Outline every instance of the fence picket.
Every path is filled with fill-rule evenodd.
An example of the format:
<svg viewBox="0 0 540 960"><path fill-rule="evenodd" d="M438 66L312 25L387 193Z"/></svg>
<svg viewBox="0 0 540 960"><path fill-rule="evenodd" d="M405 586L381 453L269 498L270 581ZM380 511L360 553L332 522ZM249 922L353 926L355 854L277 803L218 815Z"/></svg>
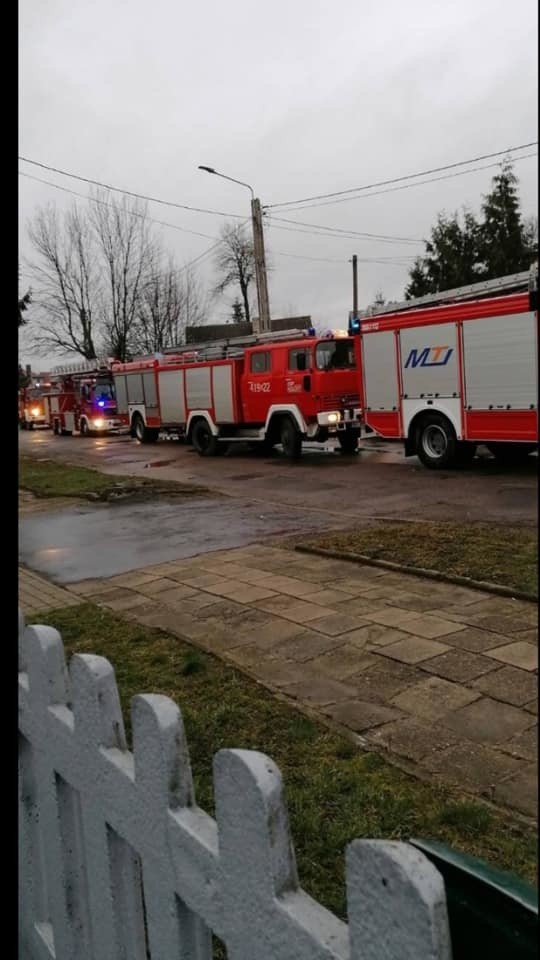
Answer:
<svg viewBox="0 0 540 960"><path fill-rule="evenodd" d="M49 626L25 626L19 618L19 726L21 738L21 895L20 918L22 955L32 960L211 960L211 930L224 942L230 960L451 960L444 888L440 875L423 854L407 844L356 840L347 851L348 925L303 892L298 877L281 774L271 759L255 751L221 749L214 758L215 821L197 806L181 712L170 699L149 693L132 699L133 754L128 749L114 670L105 658L76 654L67 673L61 636Z"/></svg>

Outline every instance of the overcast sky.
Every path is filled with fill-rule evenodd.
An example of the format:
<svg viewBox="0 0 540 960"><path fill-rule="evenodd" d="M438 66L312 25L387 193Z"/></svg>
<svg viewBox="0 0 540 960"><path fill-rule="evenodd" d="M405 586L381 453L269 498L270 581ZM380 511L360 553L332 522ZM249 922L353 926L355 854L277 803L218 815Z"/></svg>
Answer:
<svg viewBox="0 0 540 960"><path fill-rule="evenodd" d="M445 4L431 0L326 0L274 0L270 5L247 0L208 0L198 4L175 0L20 0L20 155L122 188L181 203L249 216L249 193L245 189L196 170L203 163L252 185L264 206L344 190L495 152L537 139L537 0L455 0ZM423 251L422 244L321 236L266 219L266 245L273 267L269 282L272 316L311 314L317 326L344 327L351 304L351 255L359 255L359 304L370 303L379 289L387 299L401 299L407 280L406 260ZM428 235L438 210L454 211L466 203L477 211L496 169L489 169L434 183L300 210L284 208L274 214L311 224L420 240ZM62 209L73 199L53 187L19 177L21 255L29 253L25 224L39 206L52 202ZM224 218L149 204L149 216L217 238ZM163 240L182 265L207 250L212 240L161 227ZM516 163L524 216L537 212L537 156ZM20 170L87 195L87 186L20 162ZM229 319L232 291L212 310L211 322ZM43 368L49 359L37 361L25 336L21 342L21 359ZM210 256L201 262L198 273L205 285L215 279Z"/></svg>

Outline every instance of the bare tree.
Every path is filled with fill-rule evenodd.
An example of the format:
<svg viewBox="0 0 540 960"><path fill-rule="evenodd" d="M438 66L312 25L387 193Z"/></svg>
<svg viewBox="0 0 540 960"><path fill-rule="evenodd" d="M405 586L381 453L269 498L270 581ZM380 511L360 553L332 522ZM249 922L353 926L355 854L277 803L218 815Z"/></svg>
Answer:
<svg viewBox="0 0 540 960"><path fill-rule="evenodd" d="M183 327L203 325L207 320L209 312L209 299L208 294L204 292L199 280L195 272L192 267L183 267L181 274L181 280L183 295L185 321Z"/></svg>
<svg viewBox="0 0 540 960"><path fill-rule="evenodd" d="M137 321L143 292L152 275L155 253L145 206L136 201L109 199L107 193L97 193L89 210L97 245L102 255L104 267L104 285L102 305L102 320L108 351L119 360L126 360L134 349L137 329Z"/></svg>
<svg viewBox="0 0 540 960"><path fill-rule="evenodd" d="M159 240L154 241L145 206L127 199L119 201L104 192L98 192L91 200L89 209L81 212L76 204L63 216L50 207L37 213L29 228L30 238L37 255L35 263L30 266L38 288L32 294L33 309L26 329L30 327L35 348L50 352L75 352L88 359L96 359L98 347L119 359L126 360L137 351L154 352L183 341L185 325L205 322L207 302L191 268L177 269L172 258L166 260ZM28 301L27 294L19 303L19 327Z"/></svg>
<svg viewBox="0 0 540 960"><path fill-rule="evenodd" d="M162 266L156 249L151 270L142 290L137 319L135 339L136 348L141 352L150 353L176 346L184 342L186 326L203 322L205 315L205 302L198 282L191 269L177 270L172 257Z"/></svg>
<svg viewBox="0 0 540 960"><path fill-rule="evenodd" d="M38 349L60 353L75 352L88 359L96 358L95 337L95 314L99 298L99 271L95 262L95 248L91 231L88 223L75 202L61 219L54 207L39 209L29 227L29 237L38 258L28 264L36 283L33 301L36 308L29 320L33 334L33 341Z"/></svg>
<svg viewBox="0 0 540 960"><path fill-rule="evenodd" d="M28 309L28 305L32 302L32 293L30 288L18 301L18 327L25 325L28 321L29 318L24 316L24 312Z"/></svg>
<svg viewBox="0 0 540 960"><path fill-rule="evenodd" d="M214 289L215 295L221 295L230 285L237 284L240 288L243 303L245 320L249 322L251 315L249 296L249 287L255 276L255 261L252 241L247 238L244 227L238 224L226 224L221 231L222 243L216 255L215 263L221 277Z"/></svg>
<svg viewBox="0 0 540 960"><path fill-rule="evenodd" d="M141 292L136 331L136 346L142 352L155 352L168 348L182 339L185 324L183 314L183 297L178 278L178 273L171 258L163 269L159 260L155 257L148 277Z"/></svg>

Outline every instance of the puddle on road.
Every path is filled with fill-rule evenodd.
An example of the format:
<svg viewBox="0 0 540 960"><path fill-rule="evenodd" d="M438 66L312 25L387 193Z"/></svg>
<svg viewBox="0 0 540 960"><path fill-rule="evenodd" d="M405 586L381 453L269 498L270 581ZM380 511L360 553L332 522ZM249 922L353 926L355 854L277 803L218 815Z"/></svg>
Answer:
<svg viewBox="0 0 540 960"><path fill-rule="evenodd" d="M328 527L328 518L310 514L308 520L303 509L290 506L265 504L263 513L260 504L229 502L207 498L198 498L196 511L188 501L167 501L70 508L60 513L23 516L19 525L19 548L22 561L29 567L60 583L71 583L90 578L105 578L149 565L196 556L208 552L245 546L271 536L302 533L308 528L313 531Z"/></svg>

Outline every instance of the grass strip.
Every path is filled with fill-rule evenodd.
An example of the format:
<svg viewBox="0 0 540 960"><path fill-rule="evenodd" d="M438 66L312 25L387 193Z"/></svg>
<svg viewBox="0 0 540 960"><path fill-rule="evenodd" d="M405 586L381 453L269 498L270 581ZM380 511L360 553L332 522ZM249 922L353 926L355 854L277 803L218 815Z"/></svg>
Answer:
<svg viewBox="0 0 540 960"><path fill-rule="evenodd" d="M304 539L302 545L402 564L407 566L437 571L444 575L454 575L508 587L537 596L538 586L538 536L536 530L524 527L502 525L441 523L385 522L345 531L332 531Z"/></svg>
<svg viewBox="0 0 540 960"><path fill-rule="evenodd" d="M49 460L38 460L34 458L21 456L19 460L19 488L30 492L38 498L74 497L102 501L118 500L129 498L147 499L158 495L172 497L188 497L210 495L208 488L171 481L157 481L152 479L107 475L90 468Z"/></svg>

